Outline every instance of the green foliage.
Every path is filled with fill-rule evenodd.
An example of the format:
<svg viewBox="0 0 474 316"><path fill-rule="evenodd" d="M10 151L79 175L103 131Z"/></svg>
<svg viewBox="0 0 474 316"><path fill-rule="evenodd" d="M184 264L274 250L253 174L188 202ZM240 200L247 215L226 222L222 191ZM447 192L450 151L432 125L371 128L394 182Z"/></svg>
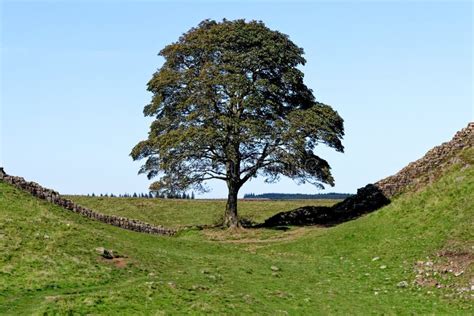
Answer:
<svg viewBox="0 0 474 316"><path fill-rule="evenodd" d="M206 20L180 37L178 41L165 47L159 54L165 58L165 62L148 83L148 90L153 93L152 101L144 108L144 115L156 118L150 126L149 138L135 145L131 154L134 159L147 159L140 171L150 178L158 176L160 180L150 185L153 191L178 192L191 188L204 191L203 180L220 179L226 181L233 196L246 181L260 174L266 177L267 181L276 181L281 174L302 182L309 182L320 187L324 182L333 186L334 180L328 163L314 153L317 145L322 143L342 152L343 120L330 106L315 101L312 91L303 82L303 74L297 66L304 65L303 50L290 41L287 35L268 29L262 22L238 20L220 22Z"/></svg>
<svg viewBox="0 0 474 316"><path fill-rule="evenodd" d="M282 200L286 200L305 199L309 200L314 199L328 199L335 200L339 199L342 200L352 195L348 193L337 193L331 192L333 193L306 194L296 193L264 193L260 194L248 193L244 195L244 199L259 199Z"/></svg>
<svg viewBox="0 0 474 316"><path fill-rule="evenodd" d="M39 200L0 182L0 315L48 314L224 314L339 314L343 315L392 314L431 314L472 315L472 300L462 296L458 289L466 286L473 275L472 265L460 276L445 280L445 288L414 286L415 263L428 257L435 261L437 252L443 249L472 253L474 211L474 168L461 163L435 183L418 193L402 195L389 206L356 220L331 228L307 227L280 231L268 229L245 230L231 235L222 230L192 230L172 238L136 233L99 223ZM128 257L126 267L120 267L99 257L95 250L96 246L113 249ZM397 287L400 281L407 281L408 287ZM197 213L186 212L190 222ZM113 202L126 199L102 199Z"/></svg>

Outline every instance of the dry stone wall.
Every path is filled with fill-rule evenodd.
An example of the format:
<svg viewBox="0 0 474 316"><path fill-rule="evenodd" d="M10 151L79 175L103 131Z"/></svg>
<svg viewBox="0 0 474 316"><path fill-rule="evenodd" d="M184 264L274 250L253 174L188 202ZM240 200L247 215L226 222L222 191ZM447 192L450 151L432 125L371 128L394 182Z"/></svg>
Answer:
<svg viewBox="0 0 474 316"><path fill-rule="evenodd" d="M34 182L30 182L21 177L11 176L5 173L4 169L0 167L0 180L10 184L19 189L28 192L34 196L89 218L108 224L129 230L145 233L171 236L175 234L175 230L160 226L156 226L136 220L110 215L102 214L79 205L68 199L63 198L59 193L53 190L45 188Z"/></svg>
<svg viewBox="0 0 474 316"><path fill-rule="evenodd" d="M399 194L407 190L416 190L439 178L448 167L459 160L459 154L463 149L472 147L474 144L474 123L470 122L467 127L456 133L452 140L435 147L426 153L424 157L416 161L411 163L394 175L388 177L373 184L369 184L362 188L358 189L357 194L347 198L331 207L323 207L309 206L303 207L290 211L279 213L267 219L261 226L304 225L334 225L360 216L374 211L390 203L390 199Z"/></svg>
<svg viewBox="0 0 474 316"><path fill-rule="evenodd" d="M470 122L467 127L457 132L451 140L433 148L426 153L423 157L409 164L394 175L388 177L379 181L374 184L382 191L388 199L403 192L408 189L415 190L428 184L439 178L443 171L447 169L446 167L456 162L459 152L474 145L474 122Z"/></svg>

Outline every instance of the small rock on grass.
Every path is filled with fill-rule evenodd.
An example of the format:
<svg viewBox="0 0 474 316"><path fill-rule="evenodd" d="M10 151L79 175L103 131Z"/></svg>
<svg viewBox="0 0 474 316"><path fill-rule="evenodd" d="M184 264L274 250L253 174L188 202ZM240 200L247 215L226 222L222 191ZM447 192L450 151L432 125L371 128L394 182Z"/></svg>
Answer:
<svg viewBox="0 0 474 316"><path fill-rule="evenodd" d="M273 271L281 271L279 270L281 269L276 266L272 266L269 268Z"/></svg>
<svg viewBox="0 0 474 316"><path fill-rule="evenodd" d="M397 286L397 287L401 288L405 288L409 286L407 285L409 285L407 281L402 281L398 283Z"/></svg>
<svg viewBox="0 0 474 316"><path fill-rule="evenodd" d="M119 255L116 251L110 250L103 247L99 247L95 249L97 253L103 257L103 258L108 259L119 258L124 256Z"/></svg>

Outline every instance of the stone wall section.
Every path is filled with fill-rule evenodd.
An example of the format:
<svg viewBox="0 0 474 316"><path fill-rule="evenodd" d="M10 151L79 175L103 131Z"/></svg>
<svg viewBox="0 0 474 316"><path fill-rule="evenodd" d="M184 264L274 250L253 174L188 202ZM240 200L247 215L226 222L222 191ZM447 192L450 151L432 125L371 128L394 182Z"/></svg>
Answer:
<svg viewBox="0 0 474 316"><path fill-rule="evenodd" d="M425 186L440 177L449 166L461 160L458 155L461 151L474 145L474 123L470 122L467 127L456 133L452 140L435 147L429 151L420 159L411 163L394 175L388 177L377 182L358 189L356 194L330 207L305 206L291 211L281 212L269 218L262 224L257 226L268 227L273 226L296 225L335 225L358 217L364 214L372 212L390 203L391 198L407 190L414 191Z"/></svg>
<svg viewBox="0 0 474 316"><path fill-rule="evenodd" d="M457 132L451 140L433 148L426 153L422 158L412 162L395 174L379 181L374 184L382 191L387 198L391 198L405 191L410 188L410 190L415 190L428 184L439 178L449 165L455 164L458 154L464 149L474 146L474 122L470 122L467 127Z"/></svg>
<svg viewBox="0 0 474 316"><path fill-rule="evenodd" d="M160 226L156 226L137 220L99 213L79 205L68 199L63 198L59 193L53 190L45 188L34 182L30 182L21 177L11 176L5 173L4 169L0 167L0 181L10 184L19 189L28 192L34 196L89 218L108 224L129 230L145 233L171 236L175 234L176 230L171 229Z"/></svg>

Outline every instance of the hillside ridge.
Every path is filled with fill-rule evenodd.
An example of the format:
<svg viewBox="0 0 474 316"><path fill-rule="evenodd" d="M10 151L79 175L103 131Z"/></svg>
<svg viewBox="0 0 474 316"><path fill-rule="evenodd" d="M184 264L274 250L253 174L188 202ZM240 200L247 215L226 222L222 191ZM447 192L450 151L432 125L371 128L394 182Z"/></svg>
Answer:
<svg viewBox="0 0 474 316"><path fill-rule="evenodd" d="M13 186L23 191L25 191L40 199L45 200L51 203L89 218L98 221L125 229L144 233L164 235L170 236L175 234L176 230L154 225L137 220L111 215L102 214L80 205L68 199L63 198L57 191L45 188L35 182L26 181L23 177L11 176L5 172L3 167L0 167L0 180Z"/></svg>
<svg viewBox="0 0 474 316"><path fill-rule="evenodd" d="M458 161L457 156L463 149L474 146L474 122L470 122L468 126L457 132L451 140L434 147L427 152L423 157L410 163L395 174L378 181L374 185L381 190L386 197L390 198L398 194L402 193L409 188L416 190L438 179L449 166Z"/></svg>
<svg viewBox="0 0 474 316"><path fill-rule="evenodd" d="M429 150L422 158L410 163L394 175L385 178L373 184L369 184L357 190L357 194L347 198L331 207L322 207L306 206L289 211L281 212L267 219L263 224L257 225L265 227L291 225L333 225L356 218L364 214L372 212L390 203L392 198L410 189L416 191L431 183L441 177L450 166L460 161L459 154L465 149L473 147L474 141L474 122L470 122L466 127L457 132L451 140Z"/></svg>

